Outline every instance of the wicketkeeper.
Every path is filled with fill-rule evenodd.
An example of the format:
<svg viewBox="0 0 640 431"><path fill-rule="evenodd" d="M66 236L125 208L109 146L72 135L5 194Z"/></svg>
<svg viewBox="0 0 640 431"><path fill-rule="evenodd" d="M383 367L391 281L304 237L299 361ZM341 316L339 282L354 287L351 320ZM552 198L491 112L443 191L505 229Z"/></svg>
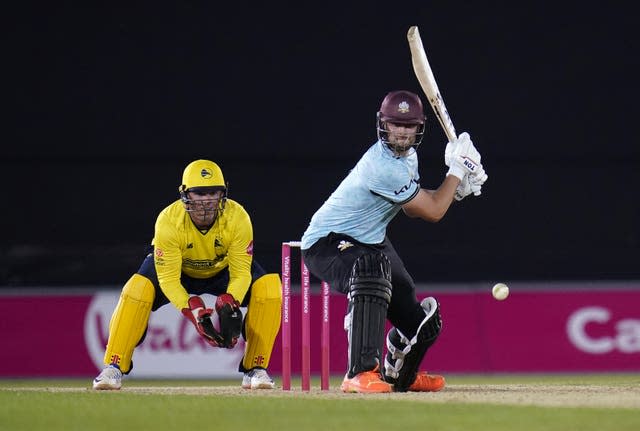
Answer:
<svg viewBox="0 0 640 431"><path fill-rule="evenodd" d="M419 370L423 358L440 334L442 323L439 302L431 296L418 302L414 282L386 234L387 225L401 210L410 217L418 217L430 222L437 222L444 216L454 199L460 200L472 193L478 194L487 177L480 163L481 159L468 134L463 133L446 147L445 162L449 169L441 185L435 191L421 188L416 149L422 140L426 120L419 95L406 91L393 91L384 98L377 116L378 141L371 146L337 188L313 216L302 240L303 257L310 271L320 279L327 281L335 289L348 296L349 306L345 322L349 345L348 369L341 386L344 392L375 393L397 391L437 391L445 387L445 379L439 375L431 375ZM382 359L385 323L387 318L393 326L386 336L388 354Z"/></svg>
<svg viewBox="0 0 640 431"><path fill-rule="evenodd" d="M271 389L275 384L266 371L281 320L281 282L278 274L267 274L253 258L253 235L251 219L243 207L227 197L227 188L222 172L216 163L208 160L195 160L185 168L179 189L180 199L163 209L156 220L154 237L152 241L153 251L144 260L138 271L125 284L110 322L108 342L104 358L105 369L93 380L93 389L121 389L122 374L128 374L132 368L132 358L135 347L144 341L150 313L171 302L193 325L195 329L213 348L234 348L241 334L246 341L244 355L238 370L244 373L242 387L249 389ZM207 307L200 296L205 293L217 296L214 309ZM219 328L215 327L211 319L214 312L218 314ZM244 320L241 307L248 307Z"/></svg>

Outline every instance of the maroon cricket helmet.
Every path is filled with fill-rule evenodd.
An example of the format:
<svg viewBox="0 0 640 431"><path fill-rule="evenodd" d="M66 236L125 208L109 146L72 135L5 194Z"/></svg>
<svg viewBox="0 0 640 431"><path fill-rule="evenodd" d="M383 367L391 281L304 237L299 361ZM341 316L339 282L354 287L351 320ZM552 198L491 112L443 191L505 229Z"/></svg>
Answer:
<svg viewBox="0 0 640 431"><path fill-rule="evenodd" d="M415 93L403 90L388 92L381 104L379 112L379 119L384 122L390 122L400 124L418 124L423 125L426 119L421 100Z"/></svg>

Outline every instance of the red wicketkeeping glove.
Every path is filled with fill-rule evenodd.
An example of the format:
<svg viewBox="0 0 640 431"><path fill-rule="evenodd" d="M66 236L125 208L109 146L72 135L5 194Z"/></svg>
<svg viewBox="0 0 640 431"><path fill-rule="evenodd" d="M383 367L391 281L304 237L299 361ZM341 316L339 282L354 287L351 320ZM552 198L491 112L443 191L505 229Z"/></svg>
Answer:
<svg viewBox="0 0 640 431"><path fill-rule="evenodd" d="M225 293L218 296L216 301L215 308L219 318L220 326L220 335L224 341L220 344L224 347L232 348L236 345L242 329L242 321L243 317L239 302L229 293Z"/></svg>
<svg viewBox="0 0 640 431"><path fill-rule="evenodd" d="M206 308L203 300L198 296L194 296L188 299L189 308L184 308L181 310L182 314L192 322L196 328L198 333L211 345L215 347L223 346L225 344L222 336L215 328L211 320L211 316L214 311L210 308Z"/></svg>

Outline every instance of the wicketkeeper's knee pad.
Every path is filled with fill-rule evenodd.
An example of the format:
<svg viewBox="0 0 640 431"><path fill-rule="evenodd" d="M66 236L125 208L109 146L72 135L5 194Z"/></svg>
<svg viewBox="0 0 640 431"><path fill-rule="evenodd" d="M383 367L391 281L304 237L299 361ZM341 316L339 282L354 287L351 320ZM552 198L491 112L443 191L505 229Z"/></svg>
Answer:
<svg viewBox="0 0 640 431"><path fill-rule="evenodd" d="M134 349L144 334L147 327L155 292L152 282L147 278L139 274L134 274L124 286L118 303L112 315L109 327L109 336L104 358L105 365L112 364L118 365L122 373L128 373L131 368L131 361Z"/></svg>
<svg viewBox="0 0 640 431"><path fill-rule="evenodd" d="M391 266L388 257L381 253L373 253L360 256L354 264L350 280L349 295L349 313L345 322L349 340L349 367L348 376L352 377L362 372L372 370L380 365L384 336L384 328L387 310L391 299L392 290L391 283Z"/></svg>
<svg viewBox="0 0 640 431"><path fill-rule="evenodd" d="M387 354L385 360L385 368L384 377L387 382L394 384L394 390L398 392L406 392L415 379L420 365L429 347L434 344L441 331L442 321L439 310L439 303L432 297L427 297L420 304L426 315L420 324L414 337L409 341L397 328L392 328L387 335Z"/></svg>
<svg viewBox="0 0 640 431"><path fill-rule="evenodd" d="M245 320L245 351L240 370L247 370L257 367L267 368L269 363L274 343L280 327L281 319L281 308L282 298L281 281L278 274L266 274L258 279L252 284L250 297Z"/></svg>

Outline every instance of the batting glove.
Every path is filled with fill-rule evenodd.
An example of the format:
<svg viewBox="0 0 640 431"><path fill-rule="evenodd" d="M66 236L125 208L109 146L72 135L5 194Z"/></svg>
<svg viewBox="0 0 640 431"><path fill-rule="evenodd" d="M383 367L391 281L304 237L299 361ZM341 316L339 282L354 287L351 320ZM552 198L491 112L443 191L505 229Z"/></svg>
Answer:
<svg viewBox="0 0 640 431"><path fill-rule="evenodd" d="M468 133L464 132L455 140L448 143L445 149L445 164L450 167L446 175L453 175L457 177L462 181L467 174L475 174L481 171L484 175L484 171L481 167L481 155L474 146Z"/></svg>
<svg viewBox="0 0 640 431"><path fill-rule="evenodd" d="M460 201L472 193L476 196L481 195L481 189L484 182L488 177L485 172L484 176L484 180L483 180L475 175L468 175L461 181L456 190L454 197L456 201Z"/></svg>

